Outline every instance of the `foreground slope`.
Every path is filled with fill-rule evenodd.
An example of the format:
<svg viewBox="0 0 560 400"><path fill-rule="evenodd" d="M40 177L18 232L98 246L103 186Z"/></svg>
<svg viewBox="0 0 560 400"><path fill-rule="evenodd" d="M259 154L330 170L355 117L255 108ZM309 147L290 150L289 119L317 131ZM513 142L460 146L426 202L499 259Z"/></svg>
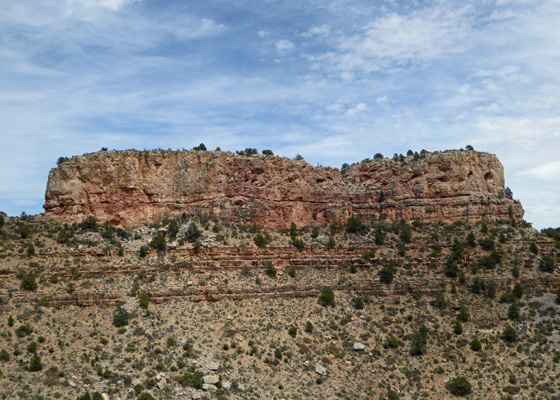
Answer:
<svg viewBox="0 0 560 400"><path fill-rule="evenodd" d="M256 226L226 223L216 219L184 215L182 219L126 231L98 225L91 219L81 224L63 225L42 216L21 219L7 218L0 241L0 395L9 398L50 398L75 399L88 391L116 399L150 398L291 399L451 398L469 389L468 399L553 398L560 392L558 368L560 339L559 306L556 301L560 244L525 225L506 220L495 223L358 223L351 218L347 224L315 225L289 230L261 230ZM324 289L332 289L334 305L330 299Z"/></svg>

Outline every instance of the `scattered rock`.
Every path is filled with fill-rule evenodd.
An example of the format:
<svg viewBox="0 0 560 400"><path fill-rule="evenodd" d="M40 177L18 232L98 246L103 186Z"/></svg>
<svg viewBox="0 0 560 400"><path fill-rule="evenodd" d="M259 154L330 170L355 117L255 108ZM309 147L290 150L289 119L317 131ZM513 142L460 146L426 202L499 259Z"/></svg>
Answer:
<svg viewBox="0 0 560 400"><path fill-rule="evenodd" d="M211 384L205 384L207 383L203 384L203 390L209 392L213 392L217 391L217 387L216 386Z"/></svg>
<svg viewBox="0 0 560 400"><path fill-rule="evenodd" d="M353 348L354 351L364 351L365 349L365 345L361 343L354 343Z"/></svg>
<svg viewBox="0 0 560 400"><path fill-rule="evenodd" d="M167 380L164 378L162 378L156 385L159 390L164 390L167 386Z"/></svg>
<svg viewBox="0 0 560 400"><path fill-rule="evenodd" d="M203 382L207 384L210 384L214 385L218 383L219 381L219 376L217 375L207 375L203 377Z"/></svg>
<svg viewBox="0 0 560 400"><path fill-rule="evenodd" d="M325 376L327 373L327 369L321 364L317 363L315 366L315 372L320 375Z"/></svg>
<svg viewBox="0 0 560 400"><path fill-rule="evenodd" d="M321 235L316 238L316 241L325 246L328 245L329 241L329 237L326 235Z"/></svg>
<svg viewBox="0 0 560 400"><path fill-rule="evenodd" d="M211 362L207 364L207 369L211 371L215 371L218 370L219 366L218 363L214 362Z"/></svg>

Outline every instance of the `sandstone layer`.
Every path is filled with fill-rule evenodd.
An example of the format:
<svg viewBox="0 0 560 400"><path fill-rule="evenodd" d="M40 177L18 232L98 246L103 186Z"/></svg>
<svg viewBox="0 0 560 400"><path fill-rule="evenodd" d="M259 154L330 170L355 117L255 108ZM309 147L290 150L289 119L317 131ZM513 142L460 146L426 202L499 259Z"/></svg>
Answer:
<svg viewBox="0 0 560 400"><path fill-rule="evenodd" d="M299 227L313 222L320 224L342 221L353 215L363 220L413 221L467 221L509 219L522 220L524 212L519 201L508 199L504 194L504 168L495 155L472 151L451 151L428 153L418 161L409 156L403 161L383 159L354 164L343 174L336 168L312 166L305 161L265 155L241 156L219 151L129 151L106 151L71 158L50 171L45 198L45 214L63 222L80 222L89 216L94 216L98 222L129 228L140 224L177 216L183 213L215 216L224 221L254 223L263 228L286 228L294 221Z"/></svg>

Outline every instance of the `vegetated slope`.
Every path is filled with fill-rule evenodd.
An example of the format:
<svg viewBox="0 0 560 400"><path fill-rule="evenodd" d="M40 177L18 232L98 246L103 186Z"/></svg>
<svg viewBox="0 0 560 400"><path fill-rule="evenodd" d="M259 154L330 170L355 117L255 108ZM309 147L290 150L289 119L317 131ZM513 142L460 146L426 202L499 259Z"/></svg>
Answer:
<svg viewBox="0 0 560 400"><path fill-rule="evenodd" d="M506 196L503 167L495 155L473 151L426 152L401 158L366 160L343 169L343 174L336 168L313 167L303 160L256 154L248 156L219 151L130 151L105 151L63 160L49 174L44 206L46 215L66 223L79 222L92 215L100 222L128 228L176 217L183 213L215 216L224 221L254 224L262 228L288 228L292 221L300 227L314 222L320 224L344 221L352 215L364 221L384 220L392 222L420 220L424 222L445 221L461 221L472 223L481 220L513 219L519 222L524 218L520 202Z"/></svg>
<svg viewBox="0 0 560 400"><path fill-rule="evenodd" d="M71 225L56 224L43 216L6 219L0 241L0 347L1 395L23 398L76 398L88 392L115 398L220 398L227 399L290 398L296 399L447 398L470 391L470 398L555 398L558 388L559 307L557 300L559 243L525 225L502 221L495 223L368 223L351 218L344 224L317 225L281 230L268 230L185 215L180 219L126 231L98 225L94 219Z"/></svg>

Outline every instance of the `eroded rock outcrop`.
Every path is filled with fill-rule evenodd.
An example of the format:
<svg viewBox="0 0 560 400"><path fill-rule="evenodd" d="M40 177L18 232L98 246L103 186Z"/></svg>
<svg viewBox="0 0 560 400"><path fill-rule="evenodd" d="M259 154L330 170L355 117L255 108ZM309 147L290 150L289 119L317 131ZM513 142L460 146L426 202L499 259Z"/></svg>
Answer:
<svg viewBox="0 0 560 400"><path fill-rule="evenodd" d="M313 167L305 161L273 156L254 155L249 157L218 151L107 151L71 158L50 171L44 208L47 216L66 222L79 222L92 215L100 222L129 228L136 225L182 214L197 213L216 216L222 220L256 224L268 228L288 227L292 221L301 226L311 222L324 223L343 221L353 215L365 220L469 221L507 219L521 220L524 213L520 202L504 197L504 169L495 155L471 151L452 151L428 153L418 161L409 156L402 163L387 159L364 162L350 166L343 176L337 168Z"/></svg>

